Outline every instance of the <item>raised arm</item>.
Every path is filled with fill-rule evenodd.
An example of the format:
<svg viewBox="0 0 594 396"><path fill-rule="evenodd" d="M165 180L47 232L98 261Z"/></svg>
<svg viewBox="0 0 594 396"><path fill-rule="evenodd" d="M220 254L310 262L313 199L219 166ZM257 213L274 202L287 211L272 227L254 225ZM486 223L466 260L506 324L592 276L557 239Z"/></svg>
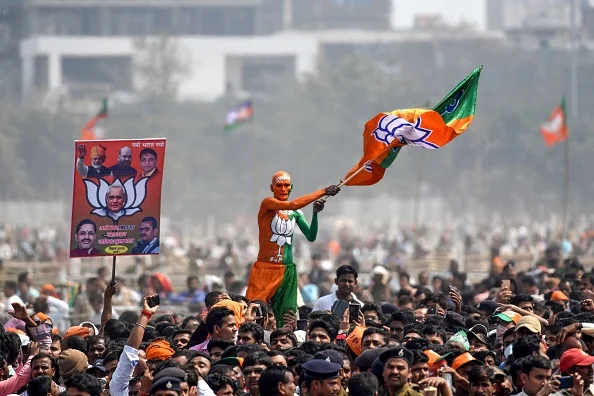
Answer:
<svg viewBox="0 0 594 396"><path fill-rule="evenodd" d="M297 224L304 235L308 241L313 242L317 239L318 225L318 213L324 209L324 202L318 200L314 202L313 208L313 212L311 224L312 225L308 224L302 212L298 212L296 219Z"/></svg>
<svg viewBox="0 0 594 396"><path fill-rule="evenodd" d="M291 201L282 201L272 197L266 198L261 202L261 209L270 211L275 210L296 210L301 209L306 206L325 195L335 196L340 190L340 186L332 185L325 188L295 199Z"/></svg>

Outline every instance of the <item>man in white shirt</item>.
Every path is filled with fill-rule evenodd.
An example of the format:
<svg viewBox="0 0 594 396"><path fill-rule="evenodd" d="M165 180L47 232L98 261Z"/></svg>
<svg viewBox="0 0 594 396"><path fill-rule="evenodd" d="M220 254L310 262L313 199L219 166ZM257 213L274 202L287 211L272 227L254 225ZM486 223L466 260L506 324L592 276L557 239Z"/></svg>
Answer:
<svg viewBox="0 0 594 396"><path fill-rule="evenodd" d="M18 288L17 283L13 281L6 281L4 288L5 302L4 300L6 311L13 311L12 304L17 303L24 306L26 305L22 300L17 294Z"/></svg>
<svg viewBox="0 0 594 396"><path fill-rule="evenodd" d="M355 268L349 265L343 265L336 270L335 284L337 285L337 290L331 294L320 297L314 304L313 311L330 311L335 301L342 300L359 304L363 306L362 302L358 300L353 291L357 283L358 273Z"/></svg>

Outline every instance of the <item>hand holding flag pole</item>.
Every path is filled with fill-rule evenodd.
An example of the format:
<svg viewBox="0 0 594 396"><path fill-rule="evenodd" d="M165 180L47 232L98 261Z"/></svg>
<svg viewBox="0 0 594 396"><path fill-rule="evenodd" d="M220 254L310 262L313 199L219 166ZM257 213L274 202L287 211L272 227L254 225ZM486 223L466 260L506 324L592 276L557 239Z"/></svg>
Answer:
<svg viewBox="0 0 594 396"><path fill-rule="evenodd" d="M366 163L354 172L347 178L343 181L341 181L337 186L341 188L358 174L365 169L365 167L371 164L371 161L367 161ZM326 195L319 199L319 201L325 203L330 196Z"/></svg>

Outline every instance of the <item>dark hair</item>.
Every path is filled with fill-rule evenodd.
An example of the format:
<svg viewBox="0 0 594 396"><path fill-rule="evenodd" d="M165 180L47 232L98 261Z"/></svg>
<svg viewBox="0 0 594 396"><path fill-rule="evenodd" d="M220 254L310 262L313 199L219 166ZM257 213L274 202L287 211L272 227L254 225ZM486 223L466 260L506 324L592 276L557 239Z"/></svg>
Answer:
<svg viewBox="0 0 594 396"><path fill-rule="evenodd" d="M272 359L263 351L254 352L246 356L243 362L242 367L243 368L250 366L261 365L265 365L263 366L269 367L273 365Z"/></svg>
<svg viewBox="0 0 594 396"><path fill-rule="evenodd" d="M357 271L353 266L349 265L341 265L336 271L336 279L339 279L341 276L351 274L354 276L354 277L356 281L358 277L358 273Z"/></svg>
<svg viewBox="0 0 594 396"><path fill-rule="evenodd" d="M110 348L105 355L103 359L103 363L104 367L108 362L114 361L118 361L123 351L123 348L119 348L113 349Z"/></svg>
<svg viewBox="0 0 594 396"><path fill-rule="evenodd" d="M157 153L151 148L143 148L140 153L139 156L139 158L140 160L143 155L148 154L153 155L155 158L156 161L157 157Z"/></svg>
<svg viewBox="0 0 594 396"><path fill-rule="evenodd" d="M153 375L157 374L161 371L168 368L181 368L182 366L176 361L171 359L167 359L162 361L157 364L154 370Z"/></svg>
<svg viewBox="0 0 594 396"><path fill-rule="evenodd" d="M251 332L257 344L263 342L264 338L264 331L262 327L256 323L244 323L239 327L238 332L242 332L246 333Z"/></svg>
<svg viewBox="0 0 594 396"><path fill-rule="evenodd" d="M247 354L245 355L260 351L266 352L263 347L259 344L248 344L244 345L238 345L236 348L236 353L235 358L239 353L243 352Z"/></svg>
<svg viewBox="0 0 594 396"><path fill-rule="evenodd" d="M83 225L89 224L93 226L94 232L96 232L97 228L96 223L89 219L85 219L81 221L80 221L76 227L75 232L77 235Z"/></svg>
<svg viewBox="0 0 594 396"><path fill-rule="evenodd" d="M286 353L280 350L271 350L266 352L266 354L270 357L281 356L286 357Z"/></svg>
<svg viewBox="0 0 594 396"><path fill-rule="evenodd" d="M386 345L389 343L389 338L387 332L382 328L368 327L370 328L365 329L365 330L362 335L362 341L368 336L375 334L378 334L383 337L383 339Z"/></svg>
<svg viewBox="0 0 594 396"><path fill-rule="evenodd" d="M18 283L24 283L29 274L30 273L26 271L18 274L17 279Z"/></svg>
<svg viewBox="0 0 594 396"><path fill-rule="evenodd" d="M525 374L529 374L533 369L552 369L552 365L550 361L542 356L537 356L533 355L523 359L521 372Z"/></svg>
<svg viewBox="0 0 594 396"><path fill-rule="evenodd" d="M104 329L104 333L109 339L126 338L126 340L129 336L126 325L122 321L115 319L109 319L105 324Z"/></svg>
<svg viewBox="0 0 594 396"><path fill-rule="evenodd" d="M424 350L429 349L430 345L431 345L429 341L425 338L417 338L409 341L404 345L407 349L412 350Z"/></svg>
<svg viewBox="0 0 594 396"><path fill-rule="evenodd" d="M102 390L102 386L99 380L93 376L85 373L86 374L76 374L71 378L67 380L65 384L67 388L76 388L81 391L89 393L92 396L100 396Z"/></svg>
<svg viewBox="0 0 594 396"><path fill-rule="evenodd" d="M539 354L541 339L538 335L532 334L519 338L513 345L513 356L515 359L532 356L534 353Z"/></svg>
<svg viewBox="0 0 594 396"><path fill-rule="evenodd" d="M228 308L222 307L215 307L210 310L205 320L207 328L210 334L212 334L215 326L222 327L223 319L229 316L234 316L234 312Z"/></svg>
<svg viewBox="0 0 594 396"><path fill-rule="evenodd" d="M83 337L77 336L71 336L64 338L62 342L62 350L73 349L78 350L85 354L86 356L87 352L87 343Z"/></svg>
<svg viewBox="0 0 594 396"><path fill-rule="evenodd" d="M14 281L6 281L4 287L10 289L12 289L16 291L18 288L18 286L16 282Z"/></svg>
<svg viewBox="0 0 594 396"><path fill-rule="evenodd" d="M189 316L183 319L181 326L182 329L186 329L187 326L190 321L194 320L199 322L199 320L197 317L193 316Z"/></svg>
<svg viewBox="0 0 594 396"><path fill-rule="evenodd" d="M447 336L445 330L441 327L434 325L429 324L429 325L424 326L422 330L423 335L425 336L429 334L435 334L442 338L443 342L445 343L447 339Z"/></svg>
<svg viewBox="0 0 594 396"><path fill-rule="evenodd" d="M27 386L27 391L28 395L34 396L39 395L46 395L51 393L51 388L52 378L48 376L43 375L30 380Z"/></svg>
<svg viewBox="0 0 594 396"><path fill-rule="evenodd" d="M171 360L177 357L185 357L188 361L188 362L192 360L195 357L199 355L198 351L186 349L182 349L175 353L171 356Z"/></svg>
<svg viewBox="0 0 594 396"><path fill-rule="evenodd" d="M370 372L362 372L351 377L348 382L348 386L349 396L367 396L376 394L379 388L379 384L378 380L375 375Z"/></svg>
<svg viewBox="0 0 594 396"><path fill-rule="evenodd" d="M150 222L152 226L153 229L157 229L158 227L158 223L156 219L157 218L151 217L153 216L150 216L143 218L140 223L146 222Z"/></svg>
<svg viewBox="0 0 594 396"><path fill-rule="evenodd" d="M412 350L413 354L413 361L411 364L423 363L427 363L429 360L429 359L425 353L420 350Z"/></svg>
<svg viewBox="0 0 594 396"><path fill-rule="evenodd" d="M288 374L292 374L290 370L284 366L280 366L272 365L264 370L261 375L259 379L259 389L261 395L272 396L278 396L278 384L287 384L292 380Z"/></svg>
<svg viewBox="0 0 594 396"><path fill-rule="evenodd" d="M219 291L212 291L205 295L205 304L208 309L209 309L214 305L216 304L218 297L223 293Z"/></svg>
<svg viewBox="0 0 594 396"><path fill-rule="evenodd" d="M134 311L125 311L120 314L119 319L122 322L129 323L133 324L136 323L139 318L139 315Z"/></svg>
<svg viewBox="0 0 594 396"><path fill-rule="evenodd" d="M534 301L533 297L531 295L525 294L518 294L514 296L510 299L510 304L515 305L517 305L523 302L529 302L533 303Z"/></svg>
<svg viewBox="0 0 594 396"><path fill-rule="evenodd" d="M471 384L484 381L493 382L493 374L494 374L492 369L486 366L476 366L471 369L469 373L469 383Z"/></svg>
<svg viewBox="0 0 594 396"><path fill-rule="evenodd" d="M325 330L328 334L329 337L332 343L336 338L338 334L338 332L336 328L325 320L317 320L312 322L309 326L308 335L310 334L313 329L317 328L321 328Z"/></svg>
<svg viewBox="0 0 594 396"><path fill-rule="evenodd" d="M53 368L57 368L58 366L56 359L51 355L47 353L43 352L42 352L32 357L30 365L32 366L35 361L45 358L49 359L51 363L51 367Z"/></svg>
<svg viewBox="0 0 594 396"><path fill-rule="evenodd" d="M214 374L225 375L229 373L234 371L232 367L228 365L224 364L218 364L213 366L212 366L209 372L209 376Z"/></svg>
<svg viewBox="0 0 594 396"><path fill-rule="evenodd" d="M91 346L101 341L103 341L107 349L107 346L109 341L107 337L106 336L98 335L93 335L95 336L88 337L86 341L87 350L89 350Z"/></svg>
<svg viewBox="0 0 594 396"><path fill-rule="evenodd" d="M291 341L294 347L298 346L297 345L297 340L295 335L290 329L286 328L281 328L273 331L270 336L270 344L275 339L283 336L287 336Z"/></svg>
<svg viewBox="0 0 594 396"><path fill-rule="evenodd" d="M210 354L213 348L219 348L223 350L224 351L231 347L235 345L233 341L221 339L212 339L214 340L210 340L207 346L207 349Z"/></svg>
<svg viewBox="0 0 594 396"><path fill-rule="evenodd" d="M405 325L416 323L416 319L412 310L407 309L405 310L398 311L393 313L390 318L390 322L397 321L401 322Z"/></svg>
<svg viewBox="0 0 594 396"><path fill-rule="evenodd" d="M217 373L211 373L207 376L206 381L211 390L216 394L220 390L225 388L229 385L232 389L234 395L237 394L238 389L237 382L228 377L223 374ZM227 366L231 372L233 371L231 367Z"/></svg>
<svg viewBox="0 0 594 396"><path fill-rule="evenodd" d="M439 292L437 293L432 293L426 296L426 298L422 300L420 304L428 306L430 302L431 303L434 303L438 305L445 310L446 309L448 308L448 303L447 299L443 293Z"/></svg>

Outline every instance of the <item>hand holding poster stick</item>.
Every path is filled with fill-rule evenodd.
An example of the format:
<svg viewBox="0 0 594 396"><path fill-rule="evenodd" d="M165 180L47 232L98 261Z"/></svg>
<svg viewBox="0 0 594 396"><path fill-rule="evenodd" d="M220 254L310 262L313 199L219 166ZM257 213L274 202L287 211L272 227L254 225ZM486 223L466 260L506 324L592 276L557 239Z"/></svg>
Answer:
<svg viewBox="0 0 594 396"><path fill-rule="evenodd" d="M357 175L362 171L371 163L371 161L367 161L366 163L357 170L351 174L348 178L338 184L339 189L340 188L342 187ZM320 199L321 202L325 203L330 196L326 195Z"/></svg>

